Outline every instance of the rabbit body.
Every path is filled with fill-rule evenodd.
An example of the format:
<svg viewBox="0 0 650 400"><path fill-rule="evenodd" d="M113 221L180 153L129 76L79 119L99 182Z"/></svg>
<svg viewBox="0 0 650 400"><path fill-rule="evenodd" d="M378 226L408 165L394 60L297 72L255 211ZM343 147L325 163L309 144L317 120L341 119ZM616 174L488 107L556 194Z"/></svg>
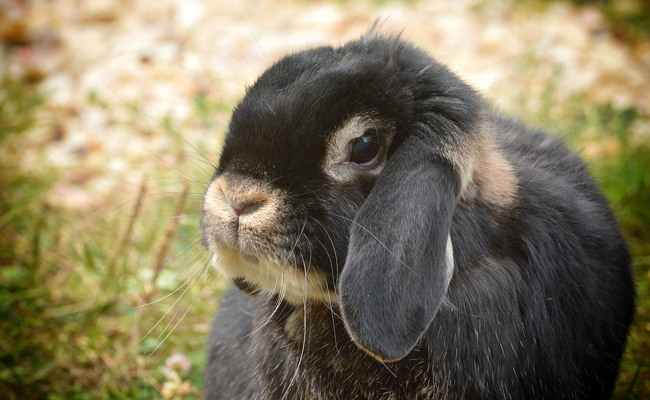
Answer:
<svg viewBox="0 0 650 400"><path fill-rule="evenodd" d="M203 222L205 245L217 254L225 246L253 256L250 267L260 264L256 254L275 251L272 244L259 245L264 237L275 243L288 237L285 254L309 287L301 302L298 289L277 289L244 272L225 270L250 296L233 285L224 296L211 333L204 389L206 399L601 399L611 397L634 308L634 293L629 254L606 201L589 176L585 164L558 139L491 111L474 91L423 52L395 38L372 34L338 48L321 48L291 55L271 67L249 91L235 112L215 179L233 210L235 180L219 181L233 173L265 184L263 200L246 200L262 210L250 214L235 212L235 228L245 235L248 221L269 219L278 233L231 239L221 232L232 222L217 223L220 208L209 202L218 192L206 193ZM382 134L377 166L362 169L328 158L327 146L336 148L331 130L349 140L340 126L362 127L364 119L345 125L353 115L365 115ZM292 194L277 204L268 199L275 190ZM322 79L324 69L333 80Z"/></svg>

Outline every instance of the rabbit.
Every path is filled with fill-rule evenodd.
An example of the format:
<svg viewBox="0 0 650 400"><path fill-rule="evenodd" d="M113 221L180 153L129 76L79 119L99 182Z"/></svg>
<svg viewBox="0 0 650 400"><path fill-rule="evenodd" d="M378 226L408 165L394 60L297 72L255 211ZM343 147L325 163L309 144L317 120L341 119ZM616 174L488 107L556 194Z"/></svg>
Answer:
<svg viewBox="0 0 650 400"><path fill-rule="evenodd" d="M213 255L214 266L233 282L223 295L210 335L204 385L204 399L608 399L612 393L634 310L635 294L628 250L607 203L578 156L571 153L561 140L494 111L475 90L423 51L396 35L382 34L373 29L360 38L337 47L319 47L282 57L259 77L233 111L219 163L203 198L202 215L203 244Z"/></svg>

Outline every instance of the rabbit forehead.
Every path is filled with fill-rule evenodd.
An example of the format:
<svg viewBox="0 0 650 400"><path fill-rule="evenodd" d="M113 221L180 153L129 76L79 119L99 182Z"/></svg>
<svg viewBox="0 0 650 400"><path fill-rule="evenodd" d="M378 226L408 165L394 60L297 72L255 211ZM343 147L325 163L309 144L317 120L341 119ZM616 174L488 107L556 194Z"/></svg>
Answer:
<svg viewBox="0 0 650 400"><path fill-rule="evenodd" d="M362 136L365 131L374 130L389 142L394 132L394 124L388 122L394 117L381 114L369 105L360 104L356 98L338 97L335 102L337 106L319 106L317 100L305 108L304 100L275 94L260 100L259 104L246 106L246 118L233 118L220 163L222 169L269 181L281 178L276 184L290 186L298 190L302 190L297 183L312 180L320 175L330 165L335 164L345 151L348 142L357 137ZM334 98L320 100L325 104L331 104Z"/></svg>
<svg viewBox="0 0 650 400"><path fill-rule="evenodd" d="M376 54L354 49L343 49L322 48L295 54L282 59L266 71L248 91L245 97L234 111L222 157L223 165L232 160L241 173L259 174L264 171L276 178L281 176L290 177L295 181L302 177L309 179L322 172L322 162L329 154L327 148L332 142L332 136L345 135L350 129L338 129L347 122L364 121L369 120L353 117L365 113L372 113L388 120L403 121L405 112L409 105L410 93L399 72L390 66ZM244 163L243 158L249 158L249 162Z"/></svg>

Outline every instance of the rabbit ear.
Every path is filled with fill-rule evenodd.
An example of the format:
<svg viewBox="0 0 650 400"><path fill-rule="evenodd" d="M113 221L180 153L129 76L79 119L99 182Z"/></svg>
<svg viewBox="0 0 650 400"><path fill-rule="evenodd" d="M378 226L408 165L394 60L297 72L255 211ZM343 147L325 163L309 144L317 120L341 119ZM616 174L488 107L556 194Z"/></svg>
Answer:
<svg viewBox="0 0 650 400"><path fill-rule="evenodd" d="M424 154L430 146L418 137L407 137L390 158L367 199L358 212L352 225L346 262L339 283L340 304L347 331L358 346L380 361L391 361L401 359L411 351L432 321L445 296L453 270L453 256L449 233L453 213L460 189L459 178L451 164L443 159L431 154Z"/></svg>

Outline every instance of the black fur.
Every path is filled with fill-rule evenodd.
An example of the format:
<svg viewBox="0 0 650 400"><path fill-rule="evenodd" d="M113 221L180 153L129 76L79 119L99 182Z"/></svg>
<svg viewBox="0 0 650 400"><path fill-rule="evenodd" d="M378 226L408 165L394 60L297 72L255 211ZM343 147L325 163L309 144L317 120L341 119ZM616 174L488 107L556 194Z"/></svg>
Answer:
<svg viewBox="0 0 650 400"><path fill-rule="evenodd" d="M224 297L211 334L204 389L206 399L605 399L611 396L634 307L634 287L630 270L630 257L608 205L578 157L569 152L561 141L503 116L493 115L475 91L423 52L397 39L370 35L338 48L322 47L287 56L266 71L251 88L235 110L215 178L230 172L252 177L290 194L281 229L287 238L276 243L327 275L330 289L338 288L339 307L313 301L292 306L273 294L237 283L258 295L251 298L232 286ZM377 128L382 138L392 133L386 166L376 179L364 174L345 184L336 182L322 170L328 137L353 115L369 114L386 123ZM480 195L462 197L462 174L452 155L462 155L486 126L492 127L494 144L511 167L517 182L512 202L502 208ZM449 235L453 244L454 273L447 286L445 248ZM367 352L378 358L397 361L382 364Z"/></svg>

